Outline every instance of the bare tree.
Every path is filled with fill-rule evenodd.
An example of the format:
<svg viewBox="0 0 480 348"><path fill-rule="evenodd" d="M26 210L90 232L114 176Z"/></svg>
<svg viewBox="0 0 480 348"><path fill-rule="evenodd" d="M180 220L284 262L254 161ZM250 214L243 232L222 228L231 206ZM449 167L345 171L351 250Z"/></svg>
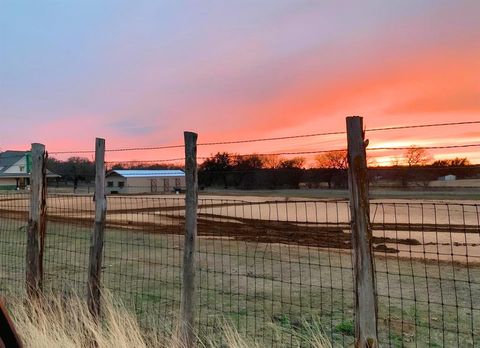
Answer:
<svg viewBox="0 0 480 348"><path fill-rule="evenodd" d="M316 164L318 168L339 169L346 169L348 164L347 159L347 150L342 150L340 151L332 151L321 154L315 157Z"/></svg>
<svg viewBox="0 0 480 348"><path fill-rule="evenodd" d="M428 164L432 161L432 157L425 149L414 146L411 146L404 152L403 157L404 163L408 166L406 170L402 171L401 178L402 186L407 187L409 182L415 183L419 186L423 186L425 188L429 187L430 182L433 178L432 176L433 172L426 170L422 170L418 167L424 166Z"/></svg>
<svg viewBox="0 0 480 348"><path fill-rule="evenodd" d="M406 163L407 163L409 167L416 166L421 166L426 165L432 161L432 157L431 156L425 149L416 147L417 146L412 146L406 150L404 154L404 159Z"/></svg>
<svg viewBox="0 0 480 348"><path fill-rule="evenodd" d="M263 159L264 167L268 169L276 169L280 168L280 165L283 160L279 155L271 154L267 155L262 155Z"/></svg>
<svg viewBox="0 0 480 348"><path fill-rule="evenodd" d="M323 177L323 181L327 182L329 188L335 187L339 187L344 188L347 184L347 172L346 170L348 166L347 150L342 150L338 151L331 151L320 154L315 157L316 167L322 169Z"/></svg>

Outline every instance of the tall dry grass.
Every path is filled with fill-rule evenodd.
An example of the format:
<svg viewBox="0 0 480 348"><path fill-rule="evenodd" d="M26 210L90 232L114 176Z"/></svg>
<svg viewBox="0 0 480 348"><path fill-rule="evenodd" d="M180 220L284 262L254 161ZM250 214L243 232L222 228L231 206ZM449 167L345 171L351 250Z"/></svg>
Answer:
<svg viewBox="0 0 480 348"><path fill-rule="evenodd" d="M32 348L76 348L81 347L112 348L141 348L148 347L171 348L185 348L175 331L169 332L161 329L157 332L141 330L138 322L134 315L123 306L119 301L115 301L109 294L104 294L102 306L102 319L97 322L87 309L86 301L76 295L65 297L54 295L45 296L33 301L22 298L10 299L7 304L17 330L25 347ZM259 348L263 346L241 336L234 328L224 320L218 323L222 328L221 346L232 348ZM322 348L331 347L328 341L324 339L319 326L307 326L306 337L297 336L297 341L305 343L314 348ZM219 347L218 338L212 340L207 337L198 337L198 348Z"/></svg>
<svg viewBox="0 0 480 348"><path fill-rule="evenodd" d="M47 348L62 347L67 348L90 347L95 346L99 348L115 347L119 348L136 347L162 347L163 343L157 335L151 334L147 337L142 332L135 317L121 305L115 302L108 296L104 297L102 309L103 313L102 319L97 322L87 309L86 301L77 296L71 296L67 299L61 296L49 295L33 301L20 298L10 300L8 305L13 321L25 347L40 348Z"/></svg>

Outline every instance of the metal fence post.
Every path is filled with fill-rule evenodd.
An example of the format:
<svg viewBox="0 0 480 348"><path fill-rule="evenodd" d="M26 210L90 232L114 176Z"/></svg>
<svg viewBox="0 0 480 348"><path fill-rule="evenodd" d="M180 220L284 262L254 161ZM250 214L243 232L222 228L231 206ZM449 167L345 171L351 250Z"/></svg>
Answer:
<svg viewBox="0 0 480 348"><path fill-rule="evenodd" d="M377 324L377 301L375 285L375 276L373 263L372 232L370 222L368 184L366 154L366 144L364 139L363 118L358 116L346 118L348 146L348 176L350 199L351 223L353 254L353 267L354 273L356 326L355 335L355 347L378 347Z"/></svg>
<svg viewBox="0 0 480 348"><path fill-rule="evenodd" d="M195 310L195 250L197 234L197 218L198 196L197 150L197 134L190 132L184 132L185 150L185 174L186 178L185 217L185 236L184 243L182 291L181 306L181 339L184 347L194 347L196 343L194 326Z"/></svg>
<svg viewBox="0 0 480 348"><path fill-rule="evenodd" d="M95 148L95 191L94 195L95 207L95 219L92 237L91 239L88 278L87 301L90 312L95 316L100 315L100 307L101 291L100 287L103 249L107 205L105 193L105 140L97 137Z"/></svg>
<svg viewBox="0 0 480 348"><path fill-rule="evenodd" d="M30 177L30 201L29 218L27 232L26 269L26 286L29 296L37 295L42 288L43 278L43 255L46 225L46 157L45 146L42 144L34 143L31 147L31 151L32 165Z"/></svg>

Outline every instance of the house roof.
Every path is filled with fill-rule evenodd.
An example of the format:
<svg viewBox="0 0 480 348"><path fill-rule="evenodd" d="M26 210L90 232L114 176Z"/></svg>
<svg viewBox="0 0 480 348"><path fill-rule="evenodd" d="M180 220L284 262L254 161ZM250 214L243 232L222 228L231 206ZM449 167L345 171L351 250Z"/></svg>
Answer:
<svg viewBox="0 0 480 348"><path fill-rule="evenodd" d="M108 176L114 174L114 173L121 176L126 178L133 177L182 177L186 174L181 170L113 170L106 175Z"/></svg>
<svg viewBox="0 0 480 348"><path fill-rule="evenodd" d="M30 177L30 173L4 173L26 155L30 151L18 151L9 150L0 153L0 177L5 178L15 178ZM46 172L46 176L51 178L60 177L62 176L54 173L47 169Z"/></svg>
<svg viewBox="0 0 480 348"><path fill-rule="evenodd" d="M24 151L13 151L10 150L0 153L0 175L4 172L25 156L26 152Z"/></svg>

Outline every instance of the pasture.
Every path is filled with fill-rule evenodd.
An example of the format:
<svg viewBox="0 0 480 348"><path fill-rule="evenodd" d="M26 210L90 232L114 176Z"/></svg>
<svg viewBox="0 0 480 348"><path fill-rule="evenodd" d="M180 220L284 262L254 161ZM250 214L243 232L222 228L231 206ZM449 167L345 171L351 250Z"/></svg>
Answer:
<svg viewBox="0 0 480 348"><path fill-rule="evenodd" d="M354 320L351 251L348 201L289 197L236 196L231 200L221 196L209 195L200 197L199 204L197 263L197 320L201 331L214 336L219 317L231 321L239 331L261 342L289 346L291 330L302 331L304 322L318 320L334 345L350 345L353 341ZM480 295L480 206L473 201L442 201L384 199L370 201L379 310L379 331L382 344L394 346L479 346L480 308L477 299ZM183 196L109 196L103 278L104 285L135 311L145 328L172 325L178 312L180 301L184 206ZM45 287L66 292L85 289L94 204L90 195L50 195L47 204L48 221L45 254ZM23 289L25 254L25 227L27 220L28 195L3 195L0 201L0 293L18 292Z"/></svg>

